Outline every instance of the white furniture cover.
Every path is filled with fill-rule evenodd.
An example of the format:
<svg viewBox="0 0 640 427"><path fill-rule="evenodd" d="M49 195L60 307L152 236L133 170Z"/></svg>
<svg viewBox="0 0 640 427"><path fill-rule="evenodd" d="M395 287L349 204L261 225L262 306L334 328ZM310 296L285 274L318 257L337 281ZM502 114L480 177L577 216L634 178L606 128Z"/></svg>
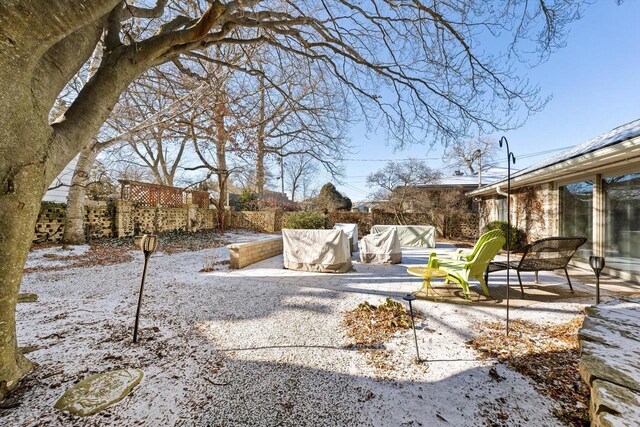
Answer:
<svg viewBox="0 0 640 427"><path fill-rule="evenodd" d="M409 246L414 247L435 248L436 242L436 230L434 226L410 225L373 225L370 232L373 234L382 232L390 228L396 228L400 242L403 247Z"/></svg>
<svg viewBox="0 0 640 427"><path fill-rule="evenodd" d="M295 229L282 229L283 245L284 268L294 270L335 273L346 273L352 269L351 257L348 236L341 230L317 230Z"/></svg>
<svg viewBox="0 0 640 427"><path fill-rule="evenodd" d="M335 223L333 229L340 229L344 231L347 236L350 240L351 246L350 245L351 252L355 252L358 247L358 228L357 224L339 223Z"/></svg>
<svg viewBox="0 0 640 427"><path fill-rule="evenodd" d="M397 231L392 228L380 233L366 235L360 242L360 260L365 263L385 263L396 264L402 262L402 253Z"/></svg>

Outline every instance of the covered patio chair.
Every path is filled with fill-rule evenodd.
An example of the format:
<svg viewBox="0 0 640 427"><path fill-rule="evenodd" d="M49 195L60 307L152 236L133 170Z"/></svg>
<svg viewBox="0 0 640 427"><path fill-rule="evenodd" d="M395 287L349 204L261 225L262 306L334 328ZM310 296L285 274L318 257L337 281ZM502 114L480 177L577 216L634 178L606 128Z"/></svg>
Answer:
<svg viewBox="0 0 640 427"><path fill-rule="evenodd" d="M428 266L431 268L438 268L447 271L446 282L451 281L460 284L467 300L470 300L469 280L476 280L481 284L482 292L485 296L490 297L489 291L486 283L484 275L488 265L491 261L500 251L506 241L504 237L499 236L487 240L480 245L473 258L466 260L458 260L438 258L435 253L431 253Z"/></svg>
<svg viewBox="0 0 640 427"><path fill-rule="evenodd" d="M499 229L494 229L496 230L491 230L481 235L474 246L470 251L461 248L457 249L453 257L454 259L467 261L473 258L476 254L479 249L486 241L495 237L504 237L504 233Z"/></svg>
<svg viewBox="0 0 640 427"><path fill-rule="evenodd" d="M360 242L360 260L364 263L380 263L397 264L402 261L402 250L396 229L389 229L381 233L370 234L364 237Z"/></svg>

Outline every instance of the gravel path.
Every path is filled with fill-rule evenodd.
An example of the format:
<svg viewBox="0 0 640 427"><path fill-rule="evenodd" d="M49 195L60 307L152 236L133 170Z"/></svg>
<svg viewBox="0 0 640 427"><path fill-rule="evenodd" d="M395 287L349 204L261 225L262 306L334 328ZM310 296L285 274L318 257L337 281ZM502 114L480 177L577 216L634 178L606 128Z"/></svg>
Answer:
<svg viewBox="0 0 640 427"><path fill-rule="evenodd" d="M21 291L38 293L39 302L18 306L18 332L21 346L39 346L27 356L40 365L15 395L18 407L0 410L0 425L180 425L337 426L350 425L396 426L559 425L552 414L553 402L537 393L526 378L500 364L484 360L466 344L480 322L503 317L503 311L495 307L418 301L416 305L425 315L417 330L421 355L428 361L416 365L411 331L395 337L386 346L394 369L382 372L371 365L366 354L349 348L341 323L342 313L365 301L377 304L389 296L398 300L417 286L416 278L407 275L405 265L383 266L355 264L356 272L340 275L283 271L279 256L239 271L199 272L210 250L172 254L157 254L151 259L142 312L140 344L130 343L142 258L138 252L131 263L26 274ZM80 419L51 409L64 389L90 374L120 367L140 367L146 374L141 384L121 403L89 419ZM567 301L528 306L520 315L545 321L562 320L579 313L583 301ZM415 250L405 252L405 263L423 263L427 253ZM560 280L555 275L541 275L541 280ZM221 259L229 253L220 248Z"/></svg>

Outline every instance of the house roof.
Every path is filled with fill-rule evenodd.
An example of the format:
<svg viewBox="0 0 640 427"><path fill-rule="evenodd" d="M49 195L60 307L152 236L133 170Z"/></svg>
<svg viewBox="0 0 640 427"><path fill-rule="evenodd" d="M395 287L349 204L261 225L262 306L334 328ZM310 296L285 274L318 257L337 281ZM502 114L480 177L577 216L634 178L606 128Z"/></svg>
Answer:
<svg viewBox="0 0 640 427"><path fill-rule="evenodd" d="M511 176L514 177L535 171L567 160L572 159L597 150L632 138L640 135L640 119L636 120L613 129L612 130L567 150L546 159L539 163L524 169Z"/></svg>
<svg viewBox="0 0 640 427"><path fill-rule="evenodd" d="M477 187L479 182L478 174L457 174L454 172L453 174L444 176L434 183L414 185L415 187L436 189L446 187ZM507 168L494 167L483 171L482 170L481 179L483 183L491 183L503 179L507 174Z"/></svg>
<svg viewBox="0 0 640 427"><path fill-rule="evenodd" d="M607 132L517 172L512 172L512 185L523 184L529 184L536 179L539 181L545 179L556 178L571 173L584 172L586 165L590 168L605 165L605 161L613 162L617 160L627 159L634 155L633 151L640 151L640 141L633 141L640 136L640 118L633 121L617 127ZM472 195L479 195L489 193L497 186L507 181L503 175L502 180L483 187L470 193Z"/></svg>

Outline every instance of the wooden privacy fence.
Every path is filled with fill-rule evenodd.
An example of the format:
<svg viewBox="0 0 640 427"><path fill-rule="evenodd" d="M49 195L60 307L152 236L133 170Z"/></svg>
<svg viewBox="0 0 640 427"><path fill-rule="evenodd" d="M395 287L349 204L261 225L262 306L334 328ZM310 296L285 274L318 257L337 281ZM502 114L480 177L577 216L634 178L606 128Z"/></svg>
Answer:
<svg viewBox="0 0 640 427"><path fill-rule="evenodd" d="M209 193L205 191L191 190L175 187L128 180L120 180L121 188L121 199L132 201L136 206L155 207L183 207L189 199L193 205L203 208L209 208Z"/></svg>

